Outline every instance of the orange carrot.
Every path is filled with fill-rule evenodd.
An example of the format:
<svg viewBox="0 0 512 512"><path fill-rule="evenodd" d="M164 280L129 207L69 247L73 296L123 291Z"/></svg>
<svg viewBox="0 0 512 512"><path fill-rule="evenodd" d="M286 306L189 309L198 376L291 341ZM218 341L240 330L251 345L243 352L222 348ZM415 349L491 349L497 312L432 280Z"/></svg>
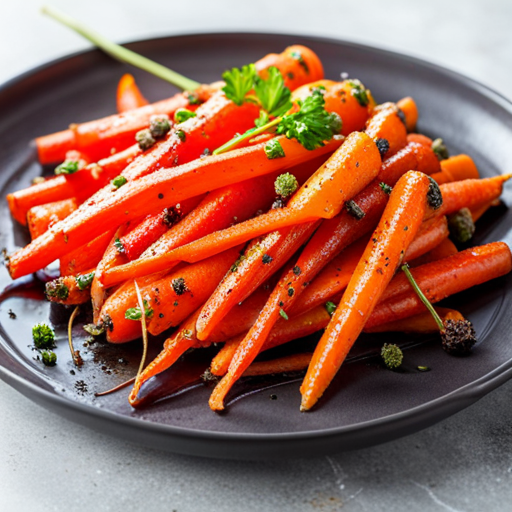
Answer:
<svg viewBox="0 0 512 512"><path fill-rule="evenodd" d="M460 154L442 161L441 162L441 171L432 175L432 178L436 180L439 185L449 182L458 181L465 179L478 179L480 176L477 168L472 158L464 154Z"/></svg>
<svg viewBox="0 0 512 512"><path fill-rule="evenodd" d="M27 212L27 222L31 238L34 239L46 232L53 224L65 218L77 208L77 204L76 199L73 198L33 207Z"/></svg>
<svg viewBox="0 0 512 512"><path fill-rule="evenodd" d="M298 353L271 360L253 362L244 373L242 377L259 376L300 371L307 369L310 362L312 355L311 353Z"/></svg>
<svg viewBox="0 0 512 512"><path fill-rule="evenodd" d="M318 226L320 221L316 221L274 231L260 240L254 241L246 250L239 260L225 277L207 301L199 316L196 328L198 339L207 340L209 335L235 305L245 299L271 275L281 267L311 235Z"/></svg>
<svg viewBox="0 0 512 512"><path fill-rule="evenodd" d="M495 242L481 246L470 248L443 259L414 268L412 272L418 284L431 303L435 303L449 296L508 273L512 268L512 256L507 245L502 242ZM375 309L366 324L365 328L370 330L381 324L409 317L424 311L424 305L409 285L405 275L398 274L388 288L380 303Z"/></svg>
<svg viewBox="0 0 512 512"><path fill-rule="evenodd" d="M46 283L46 296L49 301L67 305L76 305L88 302L91 298L90 291L92 280L94 276L94 268L88 271L77 275L64 276Z"/></svg>
<svg viewBox="0 0 512 512"><path fill-rule="evenodd" d="M449 238L445 238L436 246L429 251L422 255L416 258L411 260L407 259L409 262L410 267L415 267L450 256L457 253L459 251L455 245Z"/></svg>
<svg viewBox="0 0 512 512"><path fill-rule="evenodd" d="M405 126L401 118L399 117L397 105L392 103L386 103L376 107L366 125L365 132L373 139L377 142L381 139L387 140L387 148L380 146L382 152L382 156L391 156L395 154L407 144L407 134Z"/></svg>
<svg viewBox="0 0 512 512"><path fill-rule="evenodd" d="M416 126L418 118L418 112L416 104L411 97L407 97L398 101L397 104L398 108L404 113L406 121L406 127L409 132L414 130Z"/></svg>
<svg viewBox="0 0 512 512"><path fill-rule="evenodd" d="M78 248L63 255L60 259L60 272L62 276L71 275L75 275L83 272L90 268L95 268L102 258L116 230L109 230L98 237Z"/></svg>
<svg viewBox="0 0 512 512"><path fill-rule="evenodd" d="M124 74L119 81L117 92L117 109L119 114L142 107L148 104L148 101L143 96L135 82L133 75L129 74Z"/></svg>
<svg viewBox="0 0 512 512"><path fill-rule="evenodd" d="M299 163L330 152L340 145L341 141L333 139L324 146L310 152L294 140L278 137L286 156L282 158L268 160L264 150L265 144L245 148L210 157L171 169L163 169L156 173L125 184L118 190L110 193L109 197L97 204L86 203L86 208L80 208L66 219L55 225L51 233L47 232L27 246L11 256L9 266L12 277L19 277L32 272L48 264L65 253L79 246L82 240L95 236L100 226L110 225L127 220L138 218L161 209L162 202L173 204L213 189L239 182L250 177L254 177L293 167Z"/></svg>
<svg viewBox="0 0 512 512"><path fill-rule="evenodd" d="M402 260L405 252L419 229L427 208L426 196L429 189L430 181L424 174L413 171L407 173L398 181L391 194L388 204L380 222L364 252L349 283L341 301L316 348L301 389L302 398L301 410L308 410L315 405L337 372L382 294ZM211 400L214 409L223 405L216 394Z"/></svg>
<svg viewBox="0 0 512 512"><path fill-rule="evenodd" d="M430 147L432 146L432 139L422 134L416 133L409 133L407 136L407 141L410 142L416 142L425 146Z"/></svg>
<svg viewBox="0 0 512 512"><path fill-rule="evenodd" d="M416 315L399 320L386 323L369 330L365 328L365 332L401 332L421 334L439 333L439 327L429 311L425 311ZM452 309L436 307L434 308L442 320L443 322L449 319L454 320L464 320L463 315L459 312Z"/></svg>

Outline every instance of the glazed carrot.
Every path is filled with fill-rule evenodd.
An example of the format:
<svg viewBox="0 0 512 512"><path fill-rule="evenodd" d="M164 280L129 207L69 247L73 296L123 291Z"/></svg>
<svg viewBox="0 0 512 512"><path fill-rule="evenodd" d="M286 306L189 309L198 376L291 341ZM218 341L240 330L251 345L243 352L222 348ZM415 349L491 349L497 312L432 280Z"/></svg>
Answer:
<svg viewBox="0 0 512 512"><path fill-rule="evenodd" d="M271 360L253 362L244 373L242 377L258 376L301 371L306 369L310 362L312 355L311 353L298 353Z"/></svg>
<svg viewBox="0 0 512 512"><path fill-rule="evenodd" d="M377 142L380 139L387 141L387 147L380 146L382 152L382 156L391 156L395 154L407 144L407 134L405 126L402 120L398 114L398 109L396 104L392 103L384 103L375 108L372 115L366 124L365 131L369 136Z"/></svg>
<svg viewBox="0 0 512 512"><path fill-rule="evenodd" d="M119 114L145 106L149 103L143 96L135 82L133 75L129 74L124 74L120 79L117 90L117 109Z"/></svg>
<svg viewBox="0 0 512 512"><path fill-rule="evenodd" d="M181 267L166 275L154 280L148 275L149 283L145 282L140 291L150 313L147 316L147 327L150 334L157 335L169 328L178 325L204 303L217 286L237 257L240 248L233 248L228 251L198 263ZM135 296L131 288L123 287L126 291L122 294L117 293L106 301L101 311L101 317L109 316L111 328L108 337L109 341L116 343L121 343L138 338L141 334L140 322L135 322L124 317L127 309L137 307Z"/></svg>
<svg viewBox="0 0 512 512"><path fill-rule="evenodd" d="M410 142L415 142L421 144L425 146L430 147L432 146L432 139L422 134L416 133L408 133L407 137L407 141Z"/></svg>
<svg viewBox="0 0 512 512"><path fill-rule="evenodd" d="M321 221L317 221L275 231L260 240L254 241L246 250L242 256L224 278L201 310L196 327L198 338L205 341L213 330L236 304L244 300L270 276L282 266L312 234Z"/></svg>
<svg viewBox="0 0 512 512"><path fill-rule="evenodd" d="M439 327L430 312L426 311L416 315L399 320L390 322L377 326L370 330L364 329L365 332L401 332L421 334L438 333L439 331ZM459 312L452 309L436 307L436 311L443 321L450 319L453 320L464 320L463 315Z"/></svg>
<svg viewBox="0 0 512 512"><path fill-rule="evenodd" d="M331 140L322 147L310 152L294 140L278 137L286 156L282 158L268 160L264 150L265 144L245 148L210 157L171 169L163 169L156 173L125 184L118 190L110 193L109 197L95 205L90 204L84 209L79 209L63 221L55 225L51 233L46 233L10 257L10 269L12 277L19 277L45 266L65 253L79 246L83 240L94 236L100 227L138 218L161 209L162 202L173 204L193 196L250 178L290 168L300 163L329 153L342 143L337 139Z"/></svg>
<svg viewBox="0 0 512 512"><path fill-rule="evenodd" d="M89 271L76 275L63 276L47 283L46 284L46 296L49 301L67 305L79 305L87 302L91 299L90 291L92 280L94 276L94 269L89 269Z"/></svg>
<svg viewBox="0 0 512 512"><path fill-rule="evenodd" d="M78 149L87 153L93 161L107 156L114 147L118 152L132 145L136 132L147 127L149 123L149 119L152 115L165 114L172 117L179 108L195 109L197 102L202 103L209 99L218 90L219 84L202 85L202 86L192 93L188 92L179 93L172 97L125 113L111 116L81 124L74 125L68 130L36 139L40 162L44 164L62 161L67 150L72 149ZM286 85L292 90L305 83L323 78L323 69L318 57L310 50L304 47L288 47L280 54L270 54L254 64L261 75L265 75L267 68L274 65L282 72ZM294 58L299 55L303 58ZM227 136L226 141L232 136Z"/></svg>
<svg viewBox="0 0 512 512"><path fill-rule="evenodd" d="M174 226L142 254L140 259L111 269L104 276L104 285L109 286L129 278L133 278L165 270L176 265L179 261L167 262L163 256L173 249L220 229L226 228L234 222L243 221L255 214L260 209L266 210L270 206L273 196L273 186L275 175L263 176L224 187L210 192L196 208L180 222Z"/></svg>
<svg viewBox="0 0 512 512"><path fill-rule="evenodd" d="M109 230L98 237L78 248L63 255L60 259L60 272L62 276L71 275L75 275L84 272L90 268L95 268L102 258L116 230Z"/></svg>
<svg viewBox="0 0 512 512"><path fill-rule="evenodd" d="M77 204L76 199L73 198L33 207L27 212L27 222L30 234L33 240L48 230L48 228L60 220L64 219L71 213L77 209Z"/></svg>
<svg viewBox="0 0 512 512"><path fill-rule="evenodd" d="M184 217L188 215L200 203L204 196L197 196L186 200L175 206L165 209L157 214L149 215L144 219L132 230L120 239L124 248L127 259L131 261L139 257L144 251ZM133 275L130 277L138 277Z"/></svg>
<svg viewBox="0 0 512 512"><path fill-rule="evenodd" d="M326 327L330 320L330 316L324 306L322 305L301 315L291 318L287 321L283 319L279 320L272 329L267 339L262 347L261 351L270 349L296 339L310 335ZM224 345L212 361L210 369L213 375L222 376L227 372L230 363L239 345L247 334L245 332L226 341Z"/></svg>
<svg viewBox="0 0 512 512"><path fill-rule="evenodd" d="M301 388L302 399L301 410L308 410L315 405L335 375L361 331L387 285L401 262L405 252L419 229L427 208L426 196L430 185L429 179L423 174L413 171L407 173L399 180L394 188L381 220L365 250L347 287L342 299L316 349ZM221 406L219 399L211 401L215 408Z"/></svg>
<svg viewBox="0 0 512 512"><path fill-rule="evenodd" d="M408 131L413 131L416 126L418 118L418 112L416 104L411 97L407 97L398 101L397 105L404 114L406 121L406 127Z"/></svg>
<svg viewBox="0 0 512 512"><path fill-rule="evenodd" d="M95 324L99 324L101 310L106 297L106 290L101 281L101 276L104 271L112 266L117 265L126 261L122 246L119 245L119 240L123 233L128 229L128 225L126 224L118 228L118 229L112 238L101 260L97 265L94 277L91 286L91 295L93 310L93 321ZM111 330L111 326L107 325L106 328Z"/></svg>
<svg viewBox="0 0 512 512"><path fill-rule="evenodd" d="M480 176L477 168L472 158L465 154L461 154L441 161L441 171L432 175L432 178L436 180L439 185L449 182L458 181L465 179L478 179Z"/></svg>
<svg viewBox="0 0 512 512"><path fill-rule="evenodd" d="M459 251L455 245L449 238L445 238L435 247L421 256L411 260L405 260L409 262L410 267L415 267L450 256L457 253Z"/></svg>
<svg viewBox="0 0 512 512"><path fill-rule="evenodd" d="M435 303L449 296L508 273L512 268L512 258L509 247L504 242L494 242L482 246L470 248L448 257L413 269L413 274L419 286L428 298L430 302ZM416 294L403 280L406 276L399 273L387 289L382 301L374 310L366 325L366 329L372 329L378 325L392 321L399 320L423 312L425 308Z"/></svg>

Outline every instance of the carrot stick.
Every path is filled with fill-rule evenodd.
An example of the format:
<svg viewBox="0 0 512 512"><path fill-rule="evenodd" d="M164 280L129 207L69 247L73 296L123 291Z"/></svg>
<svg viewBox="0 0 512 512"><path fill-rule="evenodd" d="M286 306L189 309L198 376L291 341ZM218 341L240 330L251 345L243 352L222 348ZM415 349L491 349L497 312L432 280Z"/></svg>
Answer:
<svg viewBox="0 0 512 512"><path fill-rule="evenodd" d="M72 198L64 200L33 207L27 212L27 222L31 238L34 239L46 232L50 226L65 218L71 213L77 209L77 204L76 199Z"/></svg>
<svg viewBox="0 0 512 512"><path fill-rule="evenodd" d="M418 112L416 104L411 97L407 97L398 101L397 105L404 114L406 121L406 127L409 132L414 130L416 126L418 118Z"/></svg>
<svg viewBox="0 0 512 512"><path fill-rule="evenodd" d="M136 132L147 127L152 115L165 114L172 117L179 108L195 109L197 102L202 103L208 100L218 89L218 84L202 85L202 86L192 93L188 92L179 93L172 97L131 111L76 125L72 125L71 129L36 139L40 163L44 164L62 161L67 150L72 149L78 149L88 154L93 161L107 156L114 147L118 152L132 145ZM292 89L311 81L323 79L323 69L318 57L308 48L295 46L287 48L280 54L270 54L255 63L257 69L260 74L264 75L269 66L275 66L282 72L286 85ZM301 59L295 57L294 51L300 52Z"/></svg>
<svg viewBox="0 0 512 512"><path fill-rule="evenodd" d="M105 285L110 286L125 279L137 277L169 269L170 265L175 266L179 261L170 262L166 260L164 255L177 247L193 241L217 230L225 228L234 222L243 221L255 214L258 210L269 208L273 195L273 185L275 176L273 175L263 176L224 187L210 192L196 208L180 222L174 226L142 254L140 259L131 262L125 265L110 269L104 276Z"/></svg>
<svg viewBox="0 0 512 512"><path fill-rule="evenodd" d="M301 371L306 369L310 362L312 355L311 353L298 353L271 360L253 362L244 373L242 377L258 376Z"/></svg>
<svg viewBox="0 0 512 512"><path fill-rule="evenodd" d="M94 276L94 269L89 269L89 271L76 275L70 275L61 277L47 283L46 286L46 296L49 301L67 305L79 305L87 302L91 299L90 291L92 280Z"/></svg>
<svg viewBox="0 0 512 512"><path fill-rule="evenodd" d="M266 236L261 240L257 240L248 247L239 261L224 278L204 306L199 316L196 328L198 338L205 341L213 330L236 304L244 300L270 276L282 266L311 235L318 226L319 221L317 221L275 231Z"/></svg>
<svg viewBox="0 0 512 512"><path fill-rule="evenodd" d="M129 74L124 74L120 79L117 90L117 109L119 114L145 106L149 103L143 96L135 82L133 75Z"/></svg>
<svg viewBox="0 0 512 512"><path fill-rule="evenodd" d="M198 206L204 196L197 196L186 200L175 206L165 209L157 214L149 215L144 219L131 231L121 238L121 242L124 248L127 259L131 261L138 258L146 249L160 238L165 233Z"/></svg>
<svg viewBox="0 0 512 512"><path fill-rule="evenodd" d="M432 175L432 177L439 185L450 182L463 180L464 179L478 179L480 176L477 168L472 158L464 154L460 154L442 161L441 162L441 171Z"/></svg>
<svg viewBox="0 0 512 512"><path fill-rule="evenodd" d="M481 246L470 248L443 259L412 269L413 274L419 286L428 298L430 302L435 303L449 296L508 273L512 268L512 256L507 245L502 242L495 242ZM406 284L403 279L407 280L405 275L398 274L386 291L382 301L375 309L364 327L369 330L384 323L402 319L423 312L425 307L411 287Z"/></svg>
<svg viewBox="0 0 512 512"><path fill-rule="evenodd" d="M101 260L116 230L109 230L101 235L80 247L63 255L60 259L60 272L62 276L71 275L75 275L83 272L90 268L94 268Z"/></svg>
<svg viewBox="0 0 512 512"><path fill-rule="evenodd" d="M301 410L309 410L318 400L334 377L390 280L401 262L405 252L419 229L427 208L426 196L429 189L429 180L424 174L413 171L407 173L397 182L381 220L370 241L349 283L341 301L316 349L301 388L302 399ZM222 405L218 398L210 402L216 408Z"/></svg>
<svg viewBox="0 0 512 512"><path fill-rule="evenodd" d="M58 258L64 253L78 247L83 240L95 236L100 226L110 225L140 217L159 210L164 199L167 204L177 203L183 200L220 187L239 182L250 177L254 177L293 167L301 162L331 152L342 142L333 138L325 146L309 152L296 141L280 137L279 139L286 156L282 158L269 160L265 153L263 144L241 149L210 157L171 169L162 169L157 173L141 178L135 182L128 182L98 205L89 204L85 209L79 209L66 219L55 225L52 234L48 232L11 256L10 265L11 277L18 277L30 273Z"/></svg>
<svg viewBox="0 0 512 512"><path fill-rule="evenodd" d="M400 332L420 334L439 333L439 327L430 312L426 311L400 320L390 322L377 326L370 330L364 329L365 331L374 333L379 332ZM463 315L459 312L452 309L436 307L435 309L443 322L449 319L454 320L464 320Z"/></svg>

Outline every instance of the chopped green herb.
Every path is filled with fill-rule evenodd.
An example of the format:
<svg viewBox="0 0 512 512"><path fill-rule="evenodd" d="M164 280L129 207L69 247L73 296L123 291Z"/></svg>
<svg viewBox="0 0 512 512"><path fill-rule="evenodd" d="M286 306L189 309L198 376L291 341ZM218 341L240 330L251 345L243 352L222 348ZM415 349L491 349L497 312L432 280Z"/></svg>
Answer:
<svg viewBox="0 0 512 512"><path fill-rule="evenodd" d="M324 145L324 141L332 139L333 135L340 133L342 125L341 117L335 113L330 113L325 110L325 101L323 95L318 91L312 91L314 92L303 100L297 100L300 110L290 115L285 115L277 126L277 133L286 135L289 139L294 138L308 150L313 150Z"/></svg>
<svg viewBox="0 0 512 512"><path fill-rule="evenodd" d="M267 71L267 78L263 79L256 74L254 78L254 90L259 101L262 107L270 116L275 117L282 116L292 107L291 92L289 88L285 86L284 80L282 75L278 68L274 67L270 67Z"/></svg>
<svg viewBox="0 0 512 512"><path fill-rule="evenodd" d="M331 301L329 301L325 303L325 308L329 315L332 316L336 310L337 307L336 304Z"/></svg>
<svg viewBox="0 0 512 512"><path fill-rule="evenodd" d="M279 312L281 317L285 320L288 320L289 318L285 311L281 308Z"/></svg>
<svg viewBox="0 0 512 512"><path fill-rule="evenodd" d="M177 136L180 140L180 141L185 142L186 140L186 133L182 130L176 130L176 132L175 132Z"/></svg>
<svg viewBox="0 0 512 512"><path fill-rule="evenodd" d="M83 325L83 329L89 334L93 336L98 336L104 333L105 332L105 328L103 325L99 326L98 326L94 324L85 324L87 325Z"/></svg>
<svg viewBox="0 0 512 512"><path fill-rule="evenodd" d="M47 325L43 323L40 323L33 326L32 331L33 342L35 347L39 349L50 349L55 347L55 334L53 330Z"/></svg>
<svg viewBox="0 0 512 512"><path fill-rule="evenodd" d="M114 245L119 253L124 253L125 251L124 245L123 244L119 238L116 238L114 242Z"/></svg>
<svg viewBox="0 0 512 512"><path fill-rule="evenodd" d="M171 127L170 121L168 115L162 114L158 114L160 115L155 115L151 116L150 121L150 125L149 129L151 134L153 138L157 139L162 137L166 135L170 131Z"/></svg>
<svg viewBox="0 0 512 512"><path fill-rule="evenodd" d="M140 149L144 151L152 147L156 142L151 133L149 129L143 129L136 133L135 138L139 145Z"/></svg>
<svg viewBox="0 0 512 512"><path fill-rule="evenodd" d="M356 79L352 79L347 82L352 88L351 93L356 99L361 106L364 107L368 106L370 99L369 101L368 91L360 81Z"/></svg>
<svg viewBox="0 0 512 512"><path fill-rule="evenodd" d="M71 160L67 160L55 168L54 172L57 176L62 174L67 175L72 174L78 171L79 169L79 162L77 161Z"/></svg>
<svg viewBox="0 0 512 512"><path fill-rule="evenodd" d="M178 109L175 113L174 118L175 122L179 124L184 122L191 118L195 117L198 115L196 113L191 111L187 109Z"/></svg>
<svg viewBox="0 0 512 512"><path fill-rule="evenodd" d="M267 157L269 159L283 158L285 155L284 151L281 145L278 140L274 138L274 139L269 140L265 146L264 150Z"/></svg>
<svg viewBox="0 0 512 512"><path fill-rule="evenodd" d="M256 75L256 69L254 64L244 65L242 68L233 68L230 70L223 73L222 77L226 84L222 89L228 99L232 100L235 104L239 106L243 104L247 93L253 89Z"/></svg>
<svg viewBox="0 0 512 512"><path fill-rule="evenodd" d="M119 175L112 180L112 185L117 189L118 189L122 186L127 183L128 180L123 176L121 175Z"/></svg>
<svg viewBox="0 0 512 512"><path fill-rule="evenodd" d="M56 354L52 351L44 351L41 353L43 364L46 366L55 366L57 361L57 358Z"/></svg>
<svg viewBox="0 0 512 512"><path fill-rule="evenodd" d="M403 354L401 349L395 344L391 344L385 343L381 350L381 356L385 364L389 369L393 370L397 368L402 364L403 358Z"/></svg>
<svg viewBox="0 0 512 512"><path fill-rule="evenodd" d="M393 190L392 187L383 182L380 182L379 187L380 185L381 190L388 195L391 194L392 190Z"/></svg>
<svg viewBox="0 0 512 512"><path fill-rule="evenodd" d="M292 195L298 188L298 182L295 176L288 172L278 176L275 181L274 186L276 192L281 198L286 198Z"/></svg>
<svg viewBox="0 0 512 512"><path fill-rule="evenodd" d="M142 317L142 313L140 307L133 307L135 308L130 308L125 311L125 318L129 320L140 320ZM154 315L154 310L149 307L147 300L143 300L144 305L145 313L146 318L150 318Z"/></svg>
<svg viewBox="0 0 512 512"><path fill-rule="evenodd" d="M80 290L84 290L89 287L90 287L94 278L95 272L90 272L92 273L79 275L75 278L77 285Z"/></svg>
<svg viewBox="0 0 512 512"><path fill-rule="evenodd" d="M45 292L48 297L52 297L64 301L68 298L69 294L69 288L64 282L63 278L58 278L51 281L47 282L45 288Z"/></svg>
<svg viewBox="0 0 512 512"><path fill-rule="evenodd" d="M441 138L437 138L432 142L432 146L431 146L433 151L436 155L439 161L440 160L441 161L449 158L449 154L448 150L446 146Z"/></svg>

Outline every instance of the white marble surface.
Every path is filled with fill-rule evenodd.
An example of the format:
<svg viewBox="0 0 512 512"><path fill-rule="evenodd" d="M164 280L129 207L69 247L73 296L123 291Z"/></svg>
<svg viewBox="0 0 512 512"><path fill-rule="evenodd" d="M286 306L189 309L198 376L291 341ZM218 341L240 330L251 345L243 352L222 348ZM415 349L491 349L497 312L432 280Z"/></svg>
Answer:
<svg viewBox="0 0 512 512"><path fill-rule="evenodd" d="M257 463L214 461L173 455L140 448L75 425L35 405L0 381L0 511L174 510L178 512L217 511L384 511L509 511L512 500L512 382L505 385L466 410L425 431L379 447L305 461L261 462ZM324 0L320 2L261 0L257 3L225 0L185 2L155 0L151 2L91 0L85 2L57 0L53 3L117 41L193 31L244 30L292 32L348 38L424 57L471 76L511 98L512 94L512 2L506 0L453 2L437 0L422 3L402 0L351 2ZM0 83L45 61L89 46L80 38L39 14L39 0L0 1Z"/></svg>

